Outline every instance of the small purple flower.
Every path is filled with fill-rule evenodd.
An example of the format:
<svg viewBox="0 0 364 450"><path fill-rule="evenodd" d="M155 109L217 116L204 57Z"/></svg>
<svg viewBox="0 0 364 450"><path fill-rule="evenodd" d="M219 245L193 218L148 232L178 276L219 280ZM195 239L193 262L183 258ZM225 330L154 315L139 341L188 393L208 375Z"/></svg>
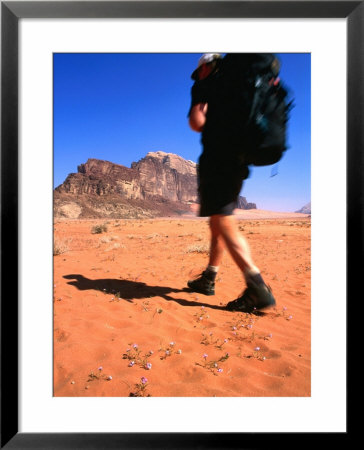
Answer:
<svg viewBox="0 0 364 450"><path fill-rule="evenodd" d="M149 370L152 368L152 364L151 363L147 363L146 365L146 369Z"/></svg>
<svg viewBox="0 0 364 450"><path fill-rule="evenodd" d="M224 343L227 343L228 341L228 339L224 339Z"/></svg>
<svg viewBox="0 0 364 450"><path fill-rule="evenodd" d="M135 363L134 361L130 361L129 366L129 367L133 367Z"/></svg>
<svg viewBox="0 0 364 450"><path fill-rule="evenodd" d="M283 308L283 311L286 311L287 309L287 307L285 305Z"/></svg>
<svg viewBox="0 0 364 450"><path fill-rule="evenodd" d="M232 329L235 330L238 328L235 326L234 325Z"/></svg>
<svg viewBox="0 0 364 450"><path fill-rule="evenodd" d="M205 360L208 356L208 354L204 353L203 356L203 357Z"/></svg>
<svg viewBox="0 0 364 450"><path fill-rule="evenodd" d="M204 319L203 318L201 315L199 318L200 321Z"/></svg>
<svg viewBox="0 0 364 450"><path fill-rule="evenodd" d="M137 344L133 344L133 348L136 349L138 348L138 345Z"/></svg>
<svg viewBox="0 0 364 450"><path fill-rule="evenodd" d="M103 367L101 366L97 368L99 369L97 370L102 371L103 369Z"/></svg>
<svg viewBox="0 0 364 450"><path fill-rule="evenodd" d="M254 350L256 351L259 351L260 349L260 347L258 346L257 347L256 346Z"/></svg>
<svg viewBox="0 0 364 450"><path fill-rule="evenodd" d="M248 329L252 329L252 325L250 324L248 324L247 327Z"/></svg>
<svg viewBox="0 0 364 450"><path fill-rule="evenodd" d="M216 371L220 373L224 371L222 370L224 369L220 368Z"/></svg>
<svg viewBox="0 0 364 450"><path fill-rule="evenodd" d="M204 309L206 307L202 306L201 309Z"/></svg>
<svg viewBox="0 0 364 450"><path fill-rule="evenodd" d="M293 317L291 314L288 318L288 320L291 320Z"/></svg>
<svg viewBox="0 0 364 450"><path fill-rule="evenodd" d="M237 333L235 332L233 332L233 335L237 335Z"/></svg>
<svg viewBox="0 0 364 450"><path fill-rule="evenodd" d="M146 384L148 382L147 378L143 377L141 377L141 380L142 384Z"/></svg>
<svg viewBox="0 0 364 450"><path fill-rule="evenodd" d="M170 353L168 350L166 351L165 352L166 355L170 355Z"/></svg>
<svg viewBox="0 0 364 450"><path fill-rule="evenodd" d="M266 337L271 338L272 338L272 333L269 333L271 334L267 334L269 335Z"/></svg>
<svg viewBox="0 0 364 450"><path fill-rule="evenodd" d="M174 346L175 344L176 343L172 341L171 343L170 341L170 346Z"/></svg>

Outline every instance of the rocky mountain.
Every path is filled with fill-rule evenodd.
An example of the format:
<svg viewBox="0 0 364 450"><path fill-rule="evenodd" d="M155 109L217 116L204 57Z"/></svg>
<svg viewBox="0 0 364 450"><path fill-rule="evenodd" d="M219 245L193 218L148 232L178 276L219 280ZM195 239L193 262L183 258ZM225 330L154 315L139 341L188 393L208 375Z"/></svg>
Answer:
<svg viewBox="0 0 364 450"><path fill-rule="evenodd" d="M115 218L126 217L135 218L178 215L185 213L191 213L191 205L198 203L197 186L197 167L196 163L184 159L177 155L160 151L149 153L143 158L137 162L133 162L130 168L110 162L96 159L90 159L85 163L78 166L78 172L69 174L64 182L54 190L54 211L55 217L89 218L106 217ZM245 209L256 208L254 204L248 203L244 197L240 197L239 207Z"/></svg>
<svg viewBox="0 0 364 450"><path fill-rule="evenodd" d="M246 198L241 196L239 196L238 202L238 206L236 206L240 209L248 210L253 209L257 209L257 207L255 203L248 203Z"/></svg>
<svg viewBox="0 0 364 450"><path fill-rule="evenodd" d="M298 213L311 214L311 202L309 202L309 203L302 207L300 210L294 212Z"/></svg>

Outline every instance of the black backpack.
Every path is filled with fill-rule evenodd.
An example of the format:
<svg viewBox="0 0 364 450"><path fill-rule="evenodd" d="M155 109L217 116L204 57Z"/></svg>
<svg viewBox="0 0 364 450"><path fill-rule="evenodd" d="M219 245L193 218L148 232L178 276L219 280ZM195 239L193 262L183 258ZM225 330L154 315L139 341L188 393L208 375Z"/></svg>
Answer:
<svg viewBox="0 0 364 450"><path fill-rule="evenodd" d="M239 118L239 102L245 102L244 111L240 124L242 140L241 146L242 156L247 164L261 166L275 164L282 158L284 152L287 148L287 124L293 101L288 101L288 92L278 77L280 68L279 60L272 54L266 53L256 54L241 54L235 53L225 55L219 68L219 77L223 82L232 113Z"/></svg>

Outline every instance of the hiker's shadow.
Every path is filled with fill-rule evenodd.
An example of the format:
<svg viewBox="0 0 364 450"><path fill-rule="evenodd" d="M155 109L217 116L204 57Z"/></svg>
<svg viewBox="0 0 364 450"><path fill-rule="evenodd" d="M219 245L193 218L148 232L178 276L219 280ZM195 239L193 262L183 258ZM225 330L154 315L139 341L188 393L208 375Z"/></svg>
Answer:
<svg viewBox="0 0 364 450"><path fill-rule="evenodd" d="M183 306L204 306L209 308L222 310L225 309L224 307L201 302L171 297L169 294L174 293L187 292L191 293L192 291L187 288L183 289L179 289L161 286L151 286L141 282L120 279L89 279L79 274L70 274L62 276L66 279L73 280L68 282L68 284L74 286L80 290L96 290L107 294L111 294L129 302L135 299L142 299L154 297L161 297L169 301L174 301Z"/></svg>

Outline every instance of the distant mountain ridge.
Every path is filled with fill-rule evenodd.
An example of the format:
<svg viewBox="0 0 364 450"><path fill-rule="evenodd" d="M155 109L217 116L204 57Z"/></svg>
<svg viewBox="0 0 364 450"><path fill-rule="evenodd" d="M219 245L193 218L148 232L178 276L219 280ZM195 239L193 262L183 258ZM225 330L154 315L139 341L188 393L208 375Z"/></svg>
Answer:
<svg viewBox="0 0 364 450"><path fill-rule="evenodd" d="M311 214L311 202L308 203L299 210L294 212L298 213Z"/></svg>
<svg viewBox="0 0 364 450"><path fill-rule="evenodd" d="M90 158L86 163L78 165L78 172L69 174L64 182L54 190L54 217L91 218L103 217L118 218L126 217L135 218L178 215L191 213L191 205L198 203L197 184L197 164L174 154L160 151L148 153L144 158L132 163L130 168L107 161ZM244 209L253 209L257 206L252 203L248 203L244 197L240 197L238 207Z"/></svg>

